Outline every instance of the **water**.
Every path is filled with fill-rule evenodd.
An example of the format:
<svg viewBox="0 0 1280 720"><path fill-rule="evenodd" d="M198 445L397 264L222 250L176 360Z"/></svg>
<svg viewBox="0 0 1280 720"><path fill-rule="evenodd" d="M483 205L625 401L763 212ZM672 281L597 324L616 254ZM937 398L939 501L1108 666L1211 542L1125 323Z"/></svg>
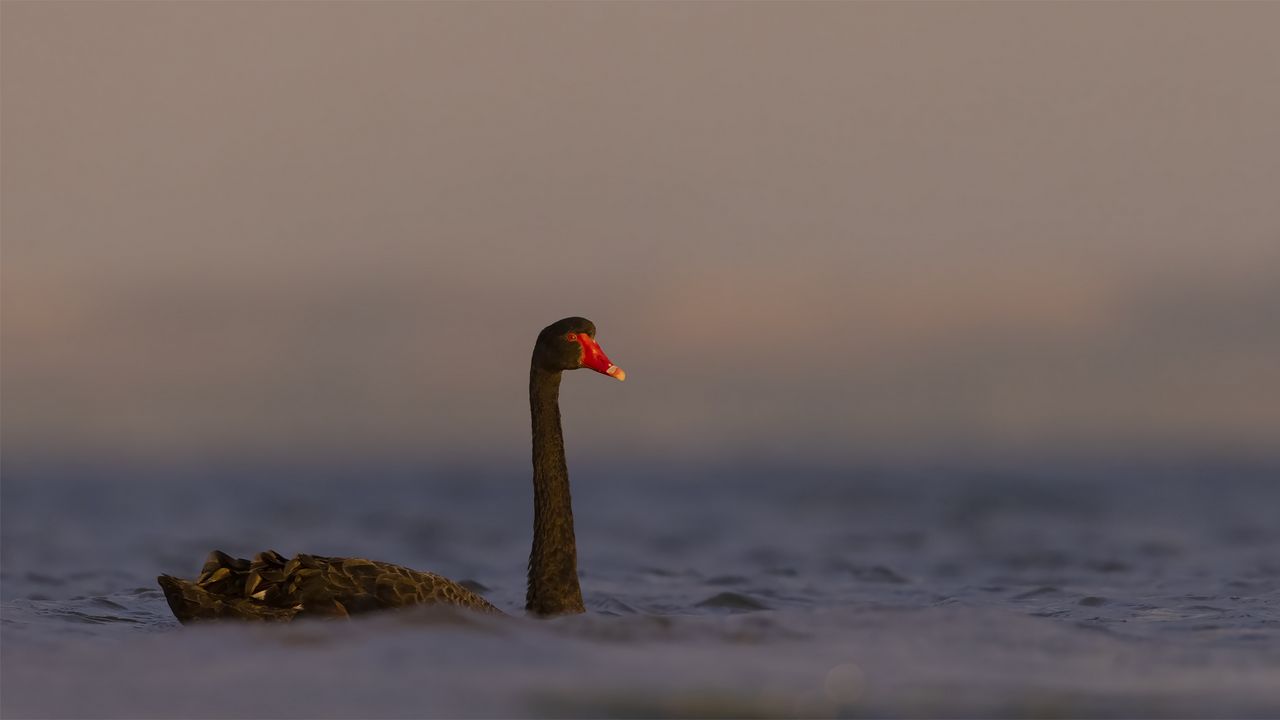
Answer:
<svg viewBox="0 0 1280 720"><path fill-rule="evenodd" d="M1277 716L1280 712L1280 480L1274 468L1224 465L1169 469L1101 467L994 473L777 467L707 468L573 463L582 583L589 614L541 621L520 617L531 510L527 473L520 463L491 467L233 467L143 472L97 467L6 467L4 481L0 715L7 717L998 716ZM209 548L245 555L264 549L367 556L431 570L484 586L483 595L516 617L492 618L442 609L422 609L340 622L179 627L153 582L160 572L193 576Z"/></svg>

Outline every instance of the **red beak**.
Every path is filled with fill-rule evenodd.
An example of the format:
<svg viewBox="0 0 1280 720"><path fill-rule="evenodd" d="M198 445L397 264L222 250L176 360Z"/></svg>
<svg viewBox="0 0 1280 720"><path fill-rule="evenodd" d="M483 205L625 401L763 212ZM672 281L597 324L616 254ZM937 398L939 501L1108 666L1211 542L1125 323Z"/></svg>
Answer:
<svg viewBox="0 0 1280 720"><path fill-rule="evenodd" d="M582 366L610 376L620 381L625 381L626 373L619 367L613 364L593 338L583 333L578 333L576 338L583 348L583 355Z"/></svg>

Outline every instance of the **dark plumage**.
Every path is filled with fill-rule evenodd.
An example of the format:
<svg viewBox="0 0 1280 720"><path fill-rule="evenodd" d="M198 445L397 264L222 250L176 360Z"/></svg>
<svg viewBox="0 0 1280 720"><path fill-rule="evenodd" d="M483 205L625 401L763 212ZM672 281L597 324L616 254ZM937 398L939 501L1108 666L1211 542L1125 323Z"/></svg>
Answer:
<svg viewBox="0 0 1280 720"><path fill-rule="evenodd" d="M209 556L197 580L192 582L165 575L157 578L176 617L183 622L229 618L271 621L286 621L302 615L340 617L356 613L422 604L443 603L494 613L501 612L481 597L451 580L431 573L415 571L392 564L357 558L337 558L300 554L288 559L273 551L260 552L252 561L232 557L215 549Z"/></svg>
<svg viewBox="0 0 1280 720"><path fill-rule="evenodd" d="M286 621L305 616L345 617L351 614L423 604L448 604L496 614L502 612L474 592L442 576L372 560L299 554L289 559L273 551L261 552L251 560L235 558L216 550L210 554L195 582L161 574L158 581L175 616L183 622L223 619ZM611 363L595 342L595 326L587 319L575 317L556 322L541 331L534 348L530 372L530 404L533 440L534 536L528 571L527 611L540 616L584 612L576 565L576 545L558 402L561 372L586 367L622 380L626 374Z"/></svg>

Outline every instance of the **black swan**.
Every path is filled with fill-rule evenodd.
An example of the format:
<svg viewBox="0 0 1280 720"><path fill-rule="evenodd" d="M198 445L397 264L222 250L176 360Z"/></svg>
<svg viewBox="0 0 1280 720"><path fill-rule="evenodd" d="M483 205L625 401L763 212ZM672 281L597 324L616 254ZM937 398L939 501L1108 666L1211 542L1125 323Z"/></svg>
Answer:
<svg viewBox="0 0 1280 720"><path fill-rule="evenodd" d="M300 554L288 559L273 551L262 552L247 561L213 550L194 582L162 574L158 581L175 616L183 622L228 618L233 619L285 621L308 616L337 616L421 604L449 604L497 614L501 611L472 591L442 576L376 561ZM539 335L532 354L529 389L533 439L534 533L528 568L526 611L542 616L585 612L577 572L575 536L558 401L562 371L586 367L624 381L625 371L612 364L595 340L595 324L582 317L569 317L547 326Z"/></svg>

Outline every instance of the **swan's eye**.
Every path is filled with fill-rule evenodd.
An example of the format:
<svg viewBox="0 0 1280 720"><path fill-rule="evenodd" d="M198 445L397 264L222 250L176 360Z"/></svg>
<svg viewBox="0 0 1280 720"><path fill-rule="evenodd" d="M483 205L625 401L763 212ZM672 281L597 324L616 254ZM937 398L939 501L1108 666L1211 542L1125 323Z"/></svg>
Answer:
<svg viewBox="0 0 1280 720"><path fill-rule="evenodd" d="M571 332L566 335L566 339L570 341L576 341L577 339L577 334Z"/></svg>

